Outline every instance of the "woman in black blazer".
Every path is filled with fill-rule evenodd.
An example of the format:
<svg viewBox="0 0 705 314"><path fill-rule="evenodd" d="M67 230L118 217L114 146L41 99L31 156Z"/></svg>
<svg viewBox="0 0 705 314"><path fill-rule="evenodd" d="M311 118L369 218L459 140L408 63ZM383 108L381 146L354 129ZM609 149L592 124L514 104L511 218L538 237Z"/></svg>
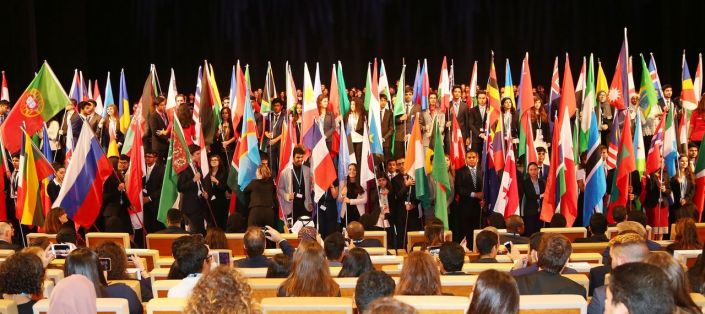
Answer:
<svg viewBox="0 0 705 314"><path fill-rule="evenodd" d="M529 177L526 178L523 183L524 201L522 208L523 208L523 216L525 224L525 230L527 237L534 233L540 231L541 223L539 216L545 188L545 181L538 176L538 167L536 163L532 162L528 164L528 171Z"/></svg>
<svg viewBox="0 0 705 314"><path fill-rule="evenodd" d="M676 175L671 178L670 182L670 186L673 196L674 201L669 210L669 224L673 223L677 220L676 217L677 210L687 203L692 201L695 188L695 181L694 176L690 167L689 160L687 155L681 155L678 160L678 170Z"/></svg>

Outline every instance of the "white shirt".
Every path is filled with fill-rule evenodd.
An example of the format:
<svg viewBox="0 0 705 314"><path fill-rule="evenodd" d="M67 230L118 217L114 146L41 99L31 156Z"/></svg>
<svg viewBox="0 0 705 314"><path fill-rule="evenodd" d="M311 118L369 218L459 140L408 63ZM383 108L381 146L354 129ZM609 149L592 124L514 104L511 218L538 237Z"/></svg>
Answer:
<svg viewBox="0 0 705 314"><path fill-rule="evenodd" d="M201 276L201 274L196 274L192 276L188 276L182 279L180 283L173 287L169 289L167 297L170 298L186 298L190 297L191 293Z"/></svg>

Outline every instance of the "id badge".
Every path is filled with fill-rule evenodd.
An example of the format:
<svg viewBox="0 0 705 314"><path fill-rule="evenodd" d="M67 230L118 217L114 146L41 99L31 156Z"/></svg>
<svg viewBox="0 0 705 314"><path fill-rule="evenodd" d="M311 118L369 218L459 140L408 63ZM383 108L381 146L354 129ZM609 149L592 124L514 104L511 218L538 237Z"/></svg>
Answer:
<svg viewBox="0 0 705 314"><path fill-rule="evenodd" d="M296 193L295 197L299 199L303 198L303 195L300 193Z"/></svg>
<svg viewBox="0 0 705 314"><path fill-rule="evenodd" d="M325 205L321 205L320 208L322 211L326 211L327 207Z"/></svg>

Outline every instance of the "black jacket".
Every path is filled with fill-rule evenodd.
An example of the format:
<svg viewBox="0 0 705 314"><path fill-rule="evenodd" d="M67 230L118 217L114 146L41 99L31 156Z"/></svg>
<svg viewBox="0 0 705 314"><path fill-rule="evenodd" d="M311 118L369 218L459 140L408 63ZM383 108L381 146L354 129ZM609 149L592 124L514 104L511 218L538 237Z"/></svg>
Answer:
<svg viewBox="0 0 705 314"><path fill-rule="evenodd" d="M569 294L586 296L586 291L584 287L574 281L559 274L554 274L541 270L537 272L521 276L515 278L521 295L535 295L558 294Z"/></svg>

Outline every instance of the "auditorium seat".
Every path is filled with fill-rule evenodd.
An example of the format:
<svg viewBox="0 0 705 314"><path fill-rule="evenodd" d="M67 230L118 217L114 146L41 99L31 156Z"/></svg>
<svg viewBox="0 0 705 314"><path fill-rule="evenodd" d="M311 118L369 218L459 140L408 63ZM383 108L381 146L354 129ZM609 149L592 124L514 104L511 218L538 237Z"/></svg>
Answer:
<svg viewBox="0 0 705 314"><path fill-rule="evenodd" d="M159 251L150 249L126 249L126 253L128 256L133 254L141 258L143 258L146 262L145 266L147 271L150 271L156 267L157 262L159 258Z"/></svg>
<svg viewBox="0 0 705 314"><path fill-rule="evenodd" d="M189 299L183 298L160 298L158 299L152 299L148 302L146 306L146 310L147 314L178 314L183 313L185 309Z"/></svg>
<svg viewBox="0 0 705 314"><path fill-rule="evenodd" d="M53 281L54 280L47 279L44 281L43 288L43 297L45 298L49 298L53 290L56 285Z"/></svg>
<svg viewBox="0 0 705 314"><path fill-rule="evenodd" d="M119 245L126 249L130 249L130 241L128 233L97 232L90 232L85 235L86 245L89 248L94 249L104 242L114 242Z"/></svg>
<svg viewBox="0 0 705 314"><path fill-rule="evenodd" d="M464 314L468 309L470 302L469 296L421 296L397 295L394 298L415 308L421 314Z"/></svg>
<svg viewBox="0 0 705 314"><path fill-rule="evenodd" d="M544 233L554 233L561 234L565 236L573 243L577 238L585 238L587 235L587 229L584 227L567 227L565 228L541 228L540 231Z"/></svg>
<svg viewBox="0 0 705 314"><path fill-rule="evenodd" d="M329 266L331 276L336 278L342 269L342 267L336 266Z"/></svg>
<svg viewBox="0 0 705 314"><path fill-rule="evenodd" d="M385 251L386 253L387 245L387 232L385 231L365 231L364 236L365 239L375 239L379 240L382 244Z"/></svg>
<svg viewBox="0 0 705 314"><path fill-rule="evenodd" d="M230 249L231 250L233 255L245 255L246 253L244 247L244 233L226 233L225 235L227 240L227 244Z"/></svg>
<svg viewBox="0 0 705 314"><path fill-rule="evenodd" d="M151 271L150 272L150 278L152 282L156 281L157 280L163 280L168 279L169 268L156 268Z"/></svg>
<svg viewBox="0 0 705 314"><path fill-rule="evenodd" d="M0 250L0 258L6 258L14 254L16 252L13 250Z"/></svg>
<svg viewBox="0 0 705 314"><path fill-rule="evenodd" d="M170 256L160 256L157 260L155 267L158 268L170 268L172 264L173 264L175 260L174 257Z"/></svg>
<svg viewBox="0 0 705 314"><path fill-rule="evenodd" d="M339 286L340 287L341 297L353 297L355 292L355 288L357 283L358 277L352 277L340 278L337 277L333 278Z"/></svg>
<svg viewBox="0 0 705 314"><path fill-rule="evenodd" d="M583 274L562 274L563 277L568 278L579 284L585 288L586 292L589 291L589 279L587 275ZM587 297L587 294L584 296Z"/></svg>
<svg viewBox="0 0 705 314"><path fill-rule="evenodd" d="M400 256L390 255L376 256L374 255L370 257L374 267L378 270L382 270L385 265L399 265L403 264L404 260L404 257Z"/></svg>
<svg viewBox="0 0 705 314"><path fill-rule="evenodd" d="M289 297L287 298L266 298L261 301L262 314L279 314L302 313L319 313L342 314L353 314L353 299L341 297Z"/></svg>
<svg viewBox="0 0 705 314"><path fill-rule="evenodd" d="M112 284L114 284L121 283L126 285L132 289L136 294L141 303L142 299L140 282L137 280L111 280L107 283Z"/></svg>
<svg viewBox="0 0 705 314"><path fill-rule="evenodd" d="M569 261L572 262L586 262L590 263L601 264L602 262L602 254L596 253L572 253L570 256Z"/></svg>
<svg viewBox="0 0 705 314"><path fill-rule="evenodd" d="M697 260L697 257L701 254L702 250L674 250L673 257L682 264L688 267L689 268L693 266Z"/></svg>
<svg viewBox="0 0 705 314"><path fill-rule="evenodd" d="M519 314L587 314L587 302L584 297L577 295L520 295Z"/></svg>
<svg viewBox="0 0 705 314"><path fill-rule="evenodd" d="M129 314L129 308L127 299L121 298L97 298L97 306L98 314ZM49 299L41 299L33 306L34 314L47 314L49 309Z"/></svg>
<svg viewBox="0 0 705 314"><path fill-rule="evenodd" d="M277 289L286 278L249 278L248 282L252 289L252 299L258 302L263 299L277 296Z"/></svg>
<svg viewBox="0 0 705 314"><path fill-rule="evenodd" d="M18 314L18 310L17 306L15 302L10 300L0 299L0 314Z"/></svg>
<svg viewBox="0 0 705 314"><path fill-rule="evenodd" d="M596 243L571 243L572 249L572 253L597 253L602 254L607 247L609 246L609 242L600 242Z"/></svg>
<svg viewBox="0 0 705 314"><path fill-rule="evenodd" d="M442 289L443 294L450 294L456 296L460 296L469 297L473 290L478 277L477 275L454 275L450 276L441 276L440 278Z"/></svg>
<svg viewBox="0 0 705 314"><path fill-rule="evenodd" d="M49 243L55 244L56 242L56 234L38 233L30 233L26 235L27 240L27 244L32 243L32 241L38 238L42 237L46 237L51 242Z"/></svg>
<svg viewBox="0 0 705 314"><path fill-rule="evenodd" d="M700 243L705 243L705 223L695 223L697 235L698 235L698 239ZM671 225L671 229L670 227L671 234L670 239L675 239L677 233L675 227L675 223Z"/></svg>
<svg viewBox="0 0 705 314"><path fill-rule="evenodd" d="M425 242L424 231L410 231L408 232L407 233L407 251L411 252L413 244L417 243L421 243ZM444 233L445 242L446 241L452 241L452 231L448 230L447 229Z"/></svg>
<svg viewBox="0 0 705 314"><path fill-rule="evenodd" d="M292 247L297 248L299 243L298 234L288 233L282 233L281 235L283 239L286 239L287 241Z"/></svg>
<svg viewBox="0 0 705 314"><path fill-rule="evenodd" d="M363 247L364 250L367 251L370 256L383 256L387 255L387 249L382 247Z"/></svg>
<svg viewBox="0 0 705 314"><path fill-rule="evenodd" d="M172 257L172 251L171 247L174 240L180 237L188 235L189 234L159 234L151 233L146 236L147 244L147 248L150 249L157 250L160 257Z"/></svg>
<svg viewBox="0 0 705 314"><path fill-rule="evenodd" d="M64 274L63 270L55 269L46 269L45 273L46 275L46 279L51 280L53 281L55 285L58 284L59 281L64 278Z"/></svg>
<svg viewBox="0 0 705 314"><path fill-rule="evenodd" d="M463 266L462 271L471 274L478 274L485 270L494 269L503 272L510 272L514 265L513 263L465 263Z"/></svg>
<svg viewBox="0 0 705 314"><path fill-rule="evenodd" d="M699 293L690 293L690 295L696 305L702 309L704 309L705 311L705 296Z"/></svg>
<svg viewBox="0 0 705 314"><path fill-rule="evenodd" d="M485 229L477 229L473 230L472 248L472 252L477 252L476 242L476 238L478 234L484 230ZM507 233L507 229L499 229L497 230L500 235L506 234Z"/></svg>
<svg viewBox="0 0 705 314"><path fill-rule="evenodd" d="M606 234L607 238L611 239L618 235L617 229L616 225L615 227L608 227ZM651 239L652 237L652 227L648 225L646 226L647 238L647 239Z"/></svg>
<svg viewBox="0 0 705 314"><path fill-rule="evenodd" d="M260 267L256 268L236 268L240 274L247 278L265 278L267 273L268 268L263 267Z"/></svg>
<svg viewBox="0 0 705 314"><path fill-rule="evenodd" d="M177 285L182 281L180 280L156 280L152 282L153 297L156 298L166 298L168 294L169 289Z"/></svg>
<svg viewBox="0 0 705 314"><path fill-rule="evenodd" d="M58 269L63 271L65 262L65 259L61 259L57 258L57 259L52 260L47 267L47 268L54 269Z"/></svg>

